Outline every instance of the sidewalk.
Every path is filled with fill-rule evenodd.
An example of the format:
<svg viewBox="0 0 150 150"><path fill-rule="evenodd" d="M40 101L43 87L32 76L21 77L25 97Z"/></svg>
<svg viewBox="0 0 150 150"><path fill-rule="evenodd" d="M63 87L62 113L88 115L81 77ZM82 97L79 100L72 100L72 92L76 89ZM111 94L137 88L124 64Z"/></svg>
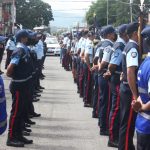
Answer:
<svg viewBox="0 0 150 150"><path fill-rule="evenodd" d="M25 148L18 148L20 150L113 150L113 148L107 148L108 137L104 137L99 135L99 129L97 125L98 121L91 117L92 113L92 108L84 108L82 100L76 92L76 86L73 82L72 76L71 72L65 72L59 63L59 57L47 57L46 60L44 73L47 78L40 83L46 88L42 94L40 102L34 103L36 112L42 114L42 117L35 119L36 125L32 127L32 133L29 139L34 139L34 144L30 145L25 145ZM16 150L17 148L6 147L7 131L4 135L0 136L0 150ZM10 112L11 100L9 90L8 91L9 79L4 75L7 100L8 116Z"/></svg>

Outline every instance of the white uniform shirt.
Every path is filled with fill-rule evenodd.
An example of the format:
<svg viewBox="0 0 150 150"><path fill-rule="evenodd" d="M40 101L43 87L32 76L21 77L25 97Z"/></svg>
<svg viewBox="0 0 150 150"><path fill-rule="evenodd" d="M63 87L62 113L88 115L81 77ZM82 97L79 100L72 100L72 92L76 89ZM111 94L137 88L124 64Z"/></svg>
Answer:
<svg viewBox="0 0 150 150"><path fill-rule="evenodd" d="M104 61L108 63L110 62L111 57L113 48L110 46L108 46L104 48L102 61ZM110 41L113 45L113 42L108 39L104 39L108 41Z"/></svg>
<svg viewBox="0 0 150 150"><path fill-rule="evenodd" d="M81 57L81 54L85 52L85 50L87 39L83 38L80 46L81 47L81 51L80 55Z"/></svg>
<svg viewBox="0 0 150 150"><path fill-rule="evenodd" d="M36 44L35 49L34 49L37 55L37 59L40 60L41 60L44 55L44 46L42 41L40 39L39 42Z"/></svg>
<svg viewBox="0 0 150 150"><path fill-rule="evenodd" d="M93 50L94 46L92 41L89 39L86 40L85 50L85 54L89 54L89 59L91 64L93 61Z"/></svg>
<svg viewBox="0 0 150 150"><path fill-rule="evenodd" d="M9 39L6 44L5 50L6 49L7 50L8 49L12 51L16 50L17 49L15 44L14 41L13 41Z"/></svg>
<svg viewBox="0 0 150 150"><path fill-rule="evenodd" d="M133 66L134 66L138 67L139 63L138 62L138 53L137 49L133 48L131 48L131 50L127 53L126 58L127 68ZM132 42L137 44L138 45L136 42L130 39L129 42Z"/></svg>
<svg viewBox="0 0 150 150"><path fill-rule="evenodd" d="M67 44L69 39L68 37L64 37L63 42L64 48L67 48Z"/></svg>

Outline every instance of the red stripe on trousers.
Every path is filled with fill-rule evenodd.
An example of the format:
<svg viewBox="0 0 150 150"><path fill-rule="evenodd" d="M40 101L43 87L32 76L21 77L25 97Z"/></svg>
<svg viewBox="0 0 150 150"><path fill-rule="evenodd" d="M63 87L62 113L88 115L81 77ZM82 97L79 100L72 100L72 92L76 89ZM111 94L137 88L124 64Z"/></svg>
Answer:
<svg viewBox="0 0 150 150"><path fill-rule="evenodd" d="M98 98L96 111L97 117L98 115L99 109L100 97L100 87L98 85Z"/></svg>
<svg viewBox="0 0 150 150"><path fill-rule="evenodd" d="M80 77L79 87L80 85L80 94L82 94L83 93L82 88L82 84L84 71L82 68L81 72Z"/></svg>
<svg viewBox="0 0 150 150"><path fill-rule="evenodd" d="M10 125L10 138L12 138L12 133L13 135L12 131L13 133L14 122L18 111L19 97L19 93L20 92L16 91L16 102L14 115L12 117Z"/></svg>
<svg viewBox="0 0 150 150"><path fill-rule="evenodd" d="M86 104L88 102L88 98L89 86L90 82L89 84L90 80L90 70L88 68L88 77L86 90Z"/></svg>
<svg viewBox="0 0 150 150"><path fill-rule="evenodd" d="M110 131L109 129L110 135L110 140L113 141L114 140L113 129L115 119L119 110L120 99L119 90L119 86L120 85L116 86L117 96L117 100L115 106L115 110L112 116L110 124Z"/></svg>
<svg viewBox="0 0 150 150"><path fill-rule="evenodd" d="M125 150L129 150L128 148L129 142L129 138L128 140L129 137L130 127L132 119L133 113L132 107L130 105L130 111L129 118L127 126L126 137L125 146Z"/></svg>
<svg viewBox="0 0 150 150"><path fill-rule="evenodd" d="M108 83L109 88L108 89L109 93L108 91L109 95L108 102L107 110L106 121L107 128L109 128L109 120L110 106L111 97L110 90L110 85Z"/></svg>

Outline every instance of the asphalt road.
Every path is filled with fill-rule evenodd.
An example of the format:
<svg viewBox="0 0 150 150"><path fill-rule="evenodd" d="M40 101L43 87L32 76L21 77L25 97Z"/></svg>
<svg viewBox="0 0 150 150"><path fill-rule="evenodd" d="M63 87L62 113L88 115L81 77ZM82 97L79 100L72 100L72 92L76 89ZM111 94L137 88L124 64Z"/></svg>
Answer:
<svg viewBox="0 0 150 150"><path fill-rule="evenodd" d="M76 92L76 86L73 82L72 76L71 72L64 71L59 62L59 57L47 57L45 64L45 70L43 71L46 76L45 80L41 81L41 85L45 87L45 89L42 94L40 102L35 103L35 108L36 112L41 113L42 117L35 119L36 125L32 127L33 132L29 138L34 140L34 144L30 145L25 145L25 148L18 148L19 150L113 150L113 148L107 148L108 137L104 137L99 135L99 129L97 125L97 119L91 118L92 112L92 108L83 108L83 102ZM8 115L9 115L11 104L11 96L8 89L9 85L9 81L10 79L3 75L5 84L7 101L7 105ZM4 135L0 136L0 150L16 150L17 148L6 147L7 130Z"/></svg>

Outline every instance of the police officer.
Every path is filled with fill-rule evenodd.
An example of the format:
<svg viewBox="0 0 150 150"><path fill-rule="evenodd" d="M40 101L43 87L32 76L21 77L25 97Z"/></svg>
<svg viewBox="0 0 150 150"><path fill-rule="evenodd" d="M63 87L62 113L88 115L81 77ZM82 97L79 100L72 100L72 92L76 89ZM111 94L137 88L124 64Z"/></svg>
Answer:
<svg viewBox="0 0 150 150"><path fill-rule="evenodd" d="M15 38L12 34L11 36L8 41L7 40L6 47L5 48L7 52L7 56L5 65L5 69L7 69L8 64L9 65L11 58L11 56L14 50L16 50L16 47Z"/></svg>
<svg viewBox="0 0 150 150"><path fill-rule="evenodd" d="M138 97L137 84L136 79L137 73L137 69L139 64L138 45L138 23L130 23L127 28L127 33L129 37L129 41L125 47L123 52L122 61L122 70L123 72L122 77L122 81L120 87L120 121L119 140L119 150L135 150L135 148L133 144L133 140L135 125L136 113L134 113L131 107L131 105L133 98L135 101Z"/></svg>
<svg viewBox="0 0 150 150"><path fill-rule="evenodd" d="M103 31L104 32L105 40L102 45L102 49L100 50L99 61L99 73L98 77L99 87L99 99L100 97L99 104L99 119L100 131L100 135L108 135L108 128L109 124L108 122L109 118L110 104L109 89L108 80L106 80L103 76L106 71L107 71L108 67L108 66L112 52L112 48L115 37L115 29L111 26L106 26Z"/></svg>
<svg viewBox="0 0 150 150"><path fill-rule="evenodd" d="M86 39L85 52L84 58L85 60L85 64L87 67L87 75L84 75L88 78L85 78L85 93L84 106L87 107L91 106L92 92L92 79L91 68L93 64L93 55L94 47L93 43L94 37L94 33L90 31L87 36L88 36L87 41Z"/></svg>
<svg viewBox="0 0 150 150"><path fill-rule="evenodd" d="M120 96L119 92L120 86L120 77L122 70L122 63L121 65L122 59L122 53L125 46L128 40L128 37L126 33L127 26L128 25L124 24L120 26L119 27L119 35L118 39L113 46L114 50L113 54L111 55L111 59L109 63L108 69L111 75L110 84L111 92L112 104L109 119L109 137L108 146L114 147L118 147L119 133L120 114Z"/></svg>
<svg viewBox="0 0 150 150"><path fill-rule="evenodd" d="M79 40L81 52L80 53L80 77L79 81L80 91L80 97L84 97L85 91L85 85L84 87L85 83L85 75L88 74L84 72L88 69L87 68L85 64L84 66L84 55L86 42L88 31L89 30L86 30L82 32L82 36L80 40Z"/></svg>
<svg viewBox="0 0 150 150"><path fill-rule="evenodd" d="M134 100L132 103L132 105L135 111L138 112L137 118L136 121L137 140L137 150L149 150L150 148L150 140L149 142L150 136L150 77L149 79L150 75L150 53L148 52L148 56L141 65L138 71L138 86L139 96L138 100ZM149 51L150 51L150 27L146 27L141 33L144 39L144 40L148 47L147 51Z"/></svg>
<svg viewBox="0 0 150 150"><path fill-rule="evenodd" d="M67 33L64 38L63 41L62 55L62 65L66 70L66 60L67 48L67 44L69 39L68 35L69 37L69 33Z"/></svg>
<svg viewBox="0 0 150 150"><path fill-rule="evenodd" d="M100 50L103 42L104 42L104 38L105 38L103 35L103 31L102 29L100 34L102 38L103 36L103 40L101 37L101 39L97 45L96 44L95 51L95 55L93 61L93 68L92 66L91 70L93 73L93 79L94 83L93 88L93 107L92 116L93 118L97 118L98 116L98 99L99 99L98 95L99 91L98 82L98 66L99 68L98 62Z"/></svg>
<svg viewBox="0 0 150 150"><path fill-rule="evenodd" d="M1 76L0 77L0 135L6 130L7 126L7 118L6 105L6 101L5 92L3 80ZM6 38L7 37L0 36L0 45L2 43L3 44L5 42Z"/></svg>
<svg viewBox="0 0 150 150"><path fill-rule="evenodd" d="M7 76L12 78L10 86L10 90L12 95L13 102L12 100L12 107L10 116L9 129L7 142L7 146L22 147L24 147L24 144L30 144L34 142L31 140L26 139L22 134L22 129L24 122L24 116L27 106L28 108L26 97L27 99L27 89L31 88L29 82L32 77L32 68L30 59L29 50L27 46L28 38L29 35L27 31L25 30L21 30L17 32L16 36L17 46L17 50L13 52L12 56L11 61L7 69Z"/></svg>

